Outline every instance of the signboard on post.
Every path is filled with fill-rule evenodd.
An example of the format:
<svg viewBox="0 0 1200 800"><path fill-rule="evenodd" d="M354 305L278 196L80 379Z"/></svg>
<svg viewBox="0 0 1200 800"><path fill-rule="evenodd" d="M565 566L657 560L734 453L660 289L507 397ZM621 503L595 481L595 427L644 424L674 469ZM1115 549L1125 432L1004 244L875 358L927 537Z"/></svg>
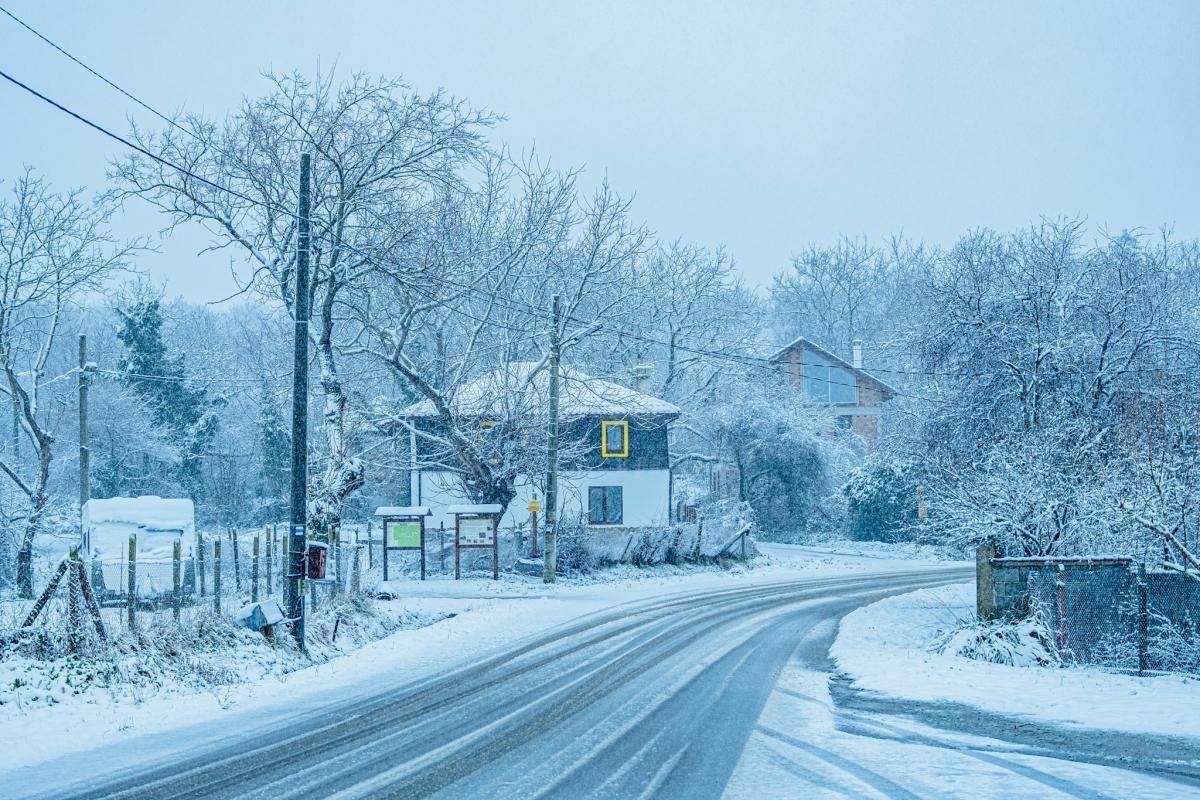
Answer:
<svg viewBox="0 0 1200 800"><path fill-rule="evenodd" d="M383 543L383 580L389 580L389 551L420 551L420 572L421 580L426 580L425 545L425 518L432 515L428 506L408 506L406 507L379 507L373 516L380 517L384 528Z"/></svg>
<svg viewBox="0 0 1200 800"><path fill-rule="evenodd" d="M391 549L420 549L423 536L423 521L391 520L385 520L385 526L386 546Z"/></svg>
<svg viewBox="0 0 1200 800"><path fill-rule="evenodd" d="M466 549L479 549L488 548L492 550L493 579L498 581L498 527L503 508L498 504L485 504L481 505L453 505L446 510L455 517L455 580L459 579L461 574L461 550Z"/></svg>

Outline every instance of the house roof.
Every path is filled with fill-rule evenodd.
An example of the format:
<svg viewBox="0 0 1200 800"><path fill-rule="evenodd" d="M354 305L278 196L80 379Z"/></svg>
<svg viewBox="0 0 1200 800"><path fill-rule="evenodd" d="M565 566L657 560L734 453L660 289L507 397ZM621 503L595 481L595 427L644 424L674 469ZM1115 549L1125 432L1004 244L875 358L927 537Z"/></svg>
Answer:
<svg viewBox="0 0 1200 800"><path fill-rule="evenodd" d="M678 417L682 410L671 403L610 381L599 379L573 368L561 367L559 386L559 415L564 419L592 416L655 416ZM456 393L450 406L453 415L466 417L487 416L506 403L508 398L519 397L527 408L548 406L549 390L549 370L542 362L514 362L479 377L463 385ZM407 407L400 412L401 417L412 419L430 419L438 416L432 402L424 400Z"/></svg>
<svg viewBox="0 0 1200 800"><path fill-rule="evenodd" d="M784 357L790 352L798 348L814 351L838 366L877 385L885 393L885 400L900 393L897 390L884 381L876 377L864 369L857 367L828 350L805 337L798 337L771 356L769 360L782 362Z"/></svg>

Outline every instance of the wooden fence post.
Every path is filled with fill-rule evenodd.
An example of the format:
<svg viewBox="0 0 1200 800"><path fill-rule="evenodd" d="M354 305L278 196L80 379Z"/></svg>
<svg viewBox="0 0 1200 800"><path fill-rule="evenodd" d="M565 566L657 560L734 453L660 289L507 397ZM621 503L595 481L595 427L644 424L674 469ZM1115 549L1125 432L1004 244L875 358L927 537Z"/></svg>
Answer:
<svg viewBox="0 0 1200 800"><path fill-rule="evenodd" d="M266 545L265 560L266 572L265 576L266 582L266 594L269 598L273 592L272 581L273 563L274 541L274 531L273 527L264 527L264 533L266 537Z"/></svg>
<svg viewBox="0 0 1200 800"><path fill-rule="evenodd" d="M69 559L64 559L60 564L56 572L22 624L22 627L28 627L32 625L52 596L69 566Z"/></svg>
<svg viewBox="0 0 1200 800"><path fill-rule="evenodd" d="M367 525L367 541L368 569L373 569L373 547L372 543L373 533L373 524L371 520L368 520Z"/></svg>
<svg viewBox="0 0 1200 800"><path fill-rule="evenodd" d="M351 583L350 590L352 594L356 595L360 593L361 587L360 546L356 544L353 550L351 569Z"/></svg>
<svg viewBox="0 0 1200 800"><path fill-rule="evenodd" d="M444 522L439 522L439 566L440 572L445 573L446 571L445 558L445 533ZM457 562L457 554L456 556L456 564Z"/></svg>
<svg viewBox="0 0 1200 800"><path fill-rule="evenodd" d="M1150 668L1149 652L1148 648L1149 638L1148 586L1146 579L1146 572L1144 563L1139 565L1139 571L1137 583L1138 605L1138 670L1140 675L1144 675Z"/></svg>
<svg viewBox="0 0 1200 800"><path fill-rule="evenodd" d="M221 588L222 584L221 579L221 540L219 536L213 540L213 607L216 614L221 614Z"/></svg>
<svg viewBox="0 0 1200 800"><path fill-rule="evenodd" d="M181 539L177 538L173 544L172 562L173 600L172 606L173 620L176 623L180 623L182 598L181 571L182 552Z"/></svg>
<svg viewBox="0 0 1200 800"><path fill-rule="evenodd" d="M240 579L239 540L239 535L236 528L230 528L230 537L233 550L233 562L235 582L235 597L240 597L241 587Z"/></svg>
<svg viewBox="0 0 1200 800"><path fill-rule="evenodd" d="M333 531L335 571L335 581L334 590L336 594L341 594L345 592L347 584L347 576L345 570L345 557L340 537L340 525L336 525Z"/></svg>
<svg viewBox="0 0 1200 800"><path fill-rule="evenodd" d="M259 569L260 547L260 537L256 534L253 539L252 550L251 589L251 603L257 603L259 595Z"/></svg>
<svg viewBox="0 0 1200 800"><path fill-rule="evenodd" d="M70 564L68 571L68 639L70 652L78 654L81 648L83 624L80 606L81 590L79 583L79 558L77 549L72 549L69 556Z"/></svg>
<svg viewBox="0 0 1200 800"><path fill-rule="evenodd" d="M131 535L128 540L127 585L127 621L128 627L131 631L136 629L136 557L137 553L136 536Z"/></svg>
<svg viewBox="0 0 1200 800"><path fill-rule="evenodd" d="M202 598L206 596L205 557L205 551L202 532L196 531L196 572L198 585L199 595Z"/></svg>
<svg viewBox="0 0 1200 800"><path fill-rule="evenodd" d="M1058 567L1058 576L1056 582L1058 625L1058 646L1060 651L1065 651L1068 643L1067 603L1066 586L1066 574L1064 566L1060 563Z"/></svg>
<svg viewBox="0 0 1200 800"><path fill-rule="evenodd" d="M76 565L80 587L87 607L97 634L102 642L106 642L107 638L99 607L93 592L85 568L80 560Z"/></svg>

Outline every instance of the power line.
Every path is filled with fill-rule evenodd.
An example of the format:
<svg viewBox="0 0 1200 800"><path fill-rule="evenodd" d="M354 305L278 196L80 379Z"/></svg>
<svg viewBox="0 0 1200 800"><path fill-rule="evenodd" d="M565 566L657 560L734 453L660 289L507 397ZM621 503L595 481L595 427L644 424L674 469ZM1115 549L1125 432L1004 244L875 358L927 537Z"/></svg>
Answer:
<svg viewBox="0 0 1200 800"><path fill-rule="evenodd" d="M253 205L296 219L295 212L275 207L203 177L135 143L82 116L0 69L0 76L22 89L115 141L165 166L221 192L226 193ZM733 355L675 344L675 348L680 351L738 363L763 362L777 368L779 364L763 357L748 355ZM650 337L601 325L598 329L663 347L672 346L667 343ZM485 320L470 314L454 306L447 306L450 310L482 324L491 324L519 333L534 333L527 329L516 329L493 320ZM341 245L370 263L381 266L377 260L344 240ZM431 278L436 282L441 282L467 292L479 292L476 287L457 283L446 278ZM409 283L409 287L433 299L438 299L433 293ZM568 321L591 326L597 321L585 321L567 314ZM497 301L514 308L516 304L507 298L495 297ZM116 87L121 93L133 98L132 94ZM813 378L833 384L829 379ZM75 58L70 58L94 73ZM536 309L531 304L525 310ZM842 382L842 386L857 386ZM827 366L813 364L805 366ZM138 104L147 105L138 100Z"/></svg>
<svg viewBox="0 0 1200 800"><path fill-rule="evenodd" d="M208 187L279 215L298 219L294 211L274 206L204 177L115 133L68 108L1 69L0 77L114 141ZM748 366L757 366L777 370L790 364L752 354L738 354L674 343L566 314L565 320L592 328L596 331L703 357ZM60 47L0 6L0 10L68 58L128 98L178 129L199 140L194 133L171 120ZM904 376L945 377L968 379L997 377L1000 372L963 373L911 370L900 370L872 367L873 372ZM479 318L454 305L446 305L452 312L483 325L490 325L525 335L538 336L541 332L525 328L517 328L496 320ZM545 310L531 304L496 295L483 295L496 303L528 313L541 314ZM477 287L457 282L443 276L434 277L426 275L424 279L477 295L484 290ZM383 267L376 257L343 240L340 245L369 263ZM809 375L803 377L831 385L854 387L858 384ZM414 283L408 283L408 288L435 300L441 299L429 290ZM790 366L844 368L837 365L791 361ZM1154 372L1158 370L1129 369L1121 372ZM900 396L914 396L889 387Z"/></svg>
<svg viewBox="0 0 1200 800"><path fill-rule="evenodd" d="M93 68L76 57L14 14L1 4L0 11L42 41L74 63L121 94L168 124L191 135L189 131L101 74Z"/></svg>

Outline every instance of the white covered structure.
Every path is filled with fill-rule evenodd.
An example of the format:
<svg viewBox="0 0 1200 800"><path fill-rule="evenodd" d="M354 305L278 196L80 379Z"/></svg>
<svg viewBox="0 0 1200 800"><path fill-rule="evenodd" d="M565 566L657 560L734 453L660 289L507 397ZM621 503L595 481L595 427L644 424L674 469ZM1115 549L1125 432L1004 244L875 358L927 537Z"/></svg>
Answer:
<svg viewBox="0 0 1200 800"><path fill-rule="evenodd" d="M195 514L193 502L189 499L142 496L89 500L83 508L81 521L86 552L101 565L106 588L112 589L123 588L126 584L124 565L128 556L128 541L130 536L137 536L137 577L139 594L154 594L169 590L172 585L171 567L174 541L182 538L184 554L189 551L195 532Z"/></svg>

